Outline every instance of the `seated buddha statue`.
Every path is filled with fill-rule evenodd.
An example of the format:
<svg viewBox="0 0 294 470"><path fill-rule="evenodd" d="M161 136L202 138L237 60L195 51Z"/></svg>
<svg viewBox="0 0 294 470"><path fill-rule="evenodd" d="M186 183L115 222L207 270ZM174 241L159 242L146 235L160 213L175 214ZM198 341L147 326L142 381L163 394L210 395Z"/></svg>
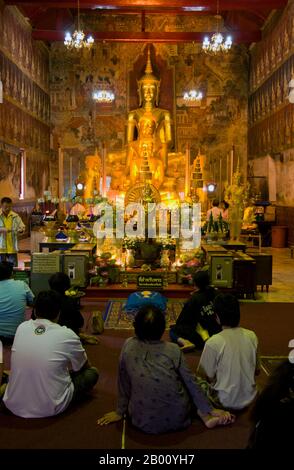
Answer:
<svg viewBox="0 0 294 470"><path fill-rule="evenodd" d="M148 49L148 54L147 63L144 75L138 80L139 108L130 111L127 124L127 170L132 184L139 171L143 148L149 152L148 161L152 175L152 184L159 188L163 181L167 164L168 148L172 139L171 135L171 119L169 111L158 107L158 103L160 80L153 75L150 54L150 49Z"/></svg>

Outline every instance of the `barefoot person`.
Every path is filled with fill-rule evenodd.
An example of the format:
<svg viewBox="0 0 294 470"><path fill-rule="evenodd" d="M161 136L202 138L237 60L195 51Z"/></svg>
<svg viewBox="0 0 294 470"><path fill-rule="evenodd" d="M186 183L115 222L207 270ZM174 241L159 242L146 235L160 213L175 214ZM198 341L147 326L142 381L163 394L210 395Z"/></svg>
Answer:
<svg viewBox="0 0 294 470"><path fill-rule="evenodd" d="M132 424L144 432L154 434L182 429L190 425L193 405L197 408L197 413L208 428L231 423L234 418L230 413L213 408L209 403L196 383L195 378L186 364L182 352L178 346L172 343L162 341L161 338L165 330L165 317L162 311L152 306L145 306L137 313L134 323L136 336L128 339L123 346L120 357L118 379L118 403L116 411L111 412L98 419L97 423L102 426L122 419L127 413L130 417Z"/></svg>

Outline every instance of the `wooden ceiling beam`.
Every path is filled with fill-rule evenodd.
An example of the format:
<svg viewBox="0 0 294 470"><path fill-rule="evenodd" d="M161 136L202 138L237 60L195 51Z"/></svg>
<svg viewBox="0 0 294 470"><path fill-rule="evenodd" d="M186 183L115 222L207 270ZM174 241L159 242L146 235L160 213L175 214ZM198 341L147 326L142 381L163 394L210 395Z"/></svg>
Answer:
<svg viewBox="0 0 294 470"><path fill-rule="evenodd" d="M166 0L104 0L80 0L80 9L104 9L110 12L117 9L134 9L139 11L158 8L162 10L175 9L181 11L191 11L191 13L199 11L211 11L215 12L216 8L216 0L202 0L198 1L192 0L172 0L168 1L168 6ZM219 0L219 11L230 11L235 10L242 11L246 11L258 6L258 9L276 9L283 8L287 5L287 0L255 0ZM42 3L42 7L55 8L77 8L77 0L46 0ZM27 6L35 6L40 5L39 0L5 0L6 5Z"/></svg>
<svg viewBox="0 0 294 470"><path fill-rule="evenodd" d="M212 33L198 32L115 32L89 32L97 42L134 42L167 43L184 43L191 42L202 43L205 36L210 36ZM234 43L248 43L257 42L262 39L260 31L235 31L233 32L228 32L224 33L232 36ZM33 30L32 33L33 38L37 40L52 41L63 41L64 39L65 31L39 30Z"/></svg>

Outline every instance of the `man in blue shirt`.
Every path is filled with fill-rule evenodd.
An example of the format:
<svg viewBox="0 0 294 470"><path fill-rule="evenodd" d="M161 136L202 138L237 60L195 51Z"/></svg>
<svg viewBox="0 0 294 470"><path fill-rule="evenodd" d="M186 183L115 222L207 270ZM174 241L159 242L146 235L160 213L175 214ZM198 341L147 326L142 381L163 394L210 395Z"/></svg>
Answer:
<svg viewBox="0 0 294 470"><path fill-rule="evenodd" d="M11 342L11 344L17 328L25 319L25 309L27 305L31 305L34 299L34 295L27 284L25 282L12 279L13 267L12 263L6 262L2 262L0 265L0 338L4 343Z"/></svg>

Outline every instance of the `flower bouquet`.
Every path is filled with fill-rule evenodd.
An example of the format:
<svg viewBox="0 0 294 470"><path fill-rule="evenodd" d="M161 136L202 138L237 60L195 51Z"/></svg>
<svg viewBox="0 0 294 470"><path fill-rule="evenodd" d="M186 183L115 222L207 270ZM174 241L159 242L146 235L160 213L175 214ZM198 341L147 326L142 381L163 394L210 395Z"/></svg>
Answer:
<svg viewBox="0 0 294 470"><path fill-rule="evenodd" d="M202 250L198 250L193 253L189 255L183 255L181 259L182 265L181 263L178 272L178 283L183 284L193 285L193 276L198 270L202 268L204 260L204 255Z"/></svg>
<svg viewBox="0 0 294 470"><path fill-rule="evenodd" d="M97 285L102 287L110 283L118 282L119 278L120 266L116 264L116 260L112 257L111 253L103 253L96 258L95 264L94 268L90 271L90 275L94 275L90 279L90 285L92 286Z"/></svg>

